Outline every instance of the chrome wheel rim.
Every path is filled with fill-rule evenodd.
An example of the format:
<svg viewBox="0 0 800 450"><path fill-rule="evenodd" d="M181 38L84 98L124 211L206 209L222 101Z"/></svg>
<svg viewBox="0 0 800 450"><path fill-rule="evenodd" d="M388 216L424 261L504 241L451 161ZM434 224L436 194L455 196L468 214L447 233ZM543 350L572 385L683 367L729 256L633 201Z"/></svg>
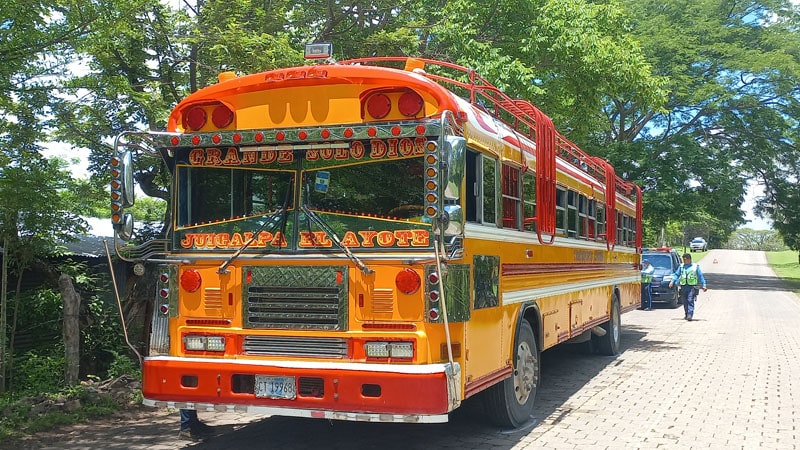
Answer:
<svg viewBox="0 0 800 450"><path fill-rule="evenodd" d="M516 363L513 375L515 396L518 404L524 405L536 387L536 369L537 365L536 358L528 342L523 341L518 346L517 350Z"/></svg>

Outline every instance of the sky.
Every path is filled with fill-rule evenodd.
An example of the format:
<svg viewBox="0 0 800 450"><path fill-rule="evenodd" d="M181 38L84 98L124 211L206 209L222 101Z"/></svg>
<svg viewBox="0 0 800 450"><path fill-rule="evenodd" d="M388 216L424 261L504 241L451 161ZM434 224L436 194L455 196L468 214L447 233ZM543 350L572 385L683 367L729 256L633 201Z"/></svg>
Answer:
<svg viewBox="0 0 800 450"><path fill-rule="evenodd" d="M748 228L756 230L768 230L772 229L772 221L755 217L752 211L757 197L763 194L763 189L759 186L755 185L751 183L748 187L747 193L745 197L745 200L741 208L746 214L745 217L749 222L739 228Z"/></svg>

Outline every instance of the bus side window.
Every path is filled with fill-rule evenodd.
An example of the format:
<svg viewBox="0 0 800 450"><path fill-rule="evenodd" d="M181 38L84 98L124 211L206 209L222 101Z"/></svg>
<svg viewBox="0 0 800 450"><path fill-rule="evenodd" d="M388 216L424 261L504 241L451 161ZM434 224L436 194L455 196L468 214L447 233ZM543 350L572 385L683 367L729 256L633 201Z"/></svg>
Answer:
<svg viewBox="0 0 800 450"><path fill-rule="evenodd" d="M567 220L567 216L566 211L567 194L565 189L561 187L557 187L556 192L556 235L565 235L567 226L566 224Z"/></svg>
<svg viewBox="0 0 800 450"><path fill-rule="evenodd" d="M536 231L536 180L535 173L528 171L523 174L523 200L524 222L524 229L527 231Z"/></svg>
<svg viewBox="0 0 800 450"><path fill-rule="evenodd" d="M484 156L482 159L482 212L482 224L491 224L497 226L497 211L498 199L497 178L496 161L488 157Z"/></svg>
<svg viewBox="0 0 800 450"><path fill-rule="evenodd" d="M477 178L478 170L479 153L467 150L466 156L465 203L465 220L469 222L477 222L477 206L479 195L479 187L476 182Z"/></svg>
<svg viewBox="0 0 800 450"><path fill-rule="evenodd" d="M502 211L503 221L502 226L505 228L520 229L520 214L522 197L520 191L520 169L514 167L503 163L502 168Z"/></svg>
<svg viewBox="0 0 800 450"><path fill-rule="evenodd" d="M580 194L578 198L578 212L579 216L578 227L578 236L585 239L588 238L588 226L587 205L588 201L585 195Z"/></svg>
<svg viewBox="0 0 800 450"><path fill-rule="evenodd" d="M606 232L607 234L606 225L606 209L603 203L598 202L596 205L596 218L597 236L602 240L606 240Z"/></svg>
<svg viewBox="0 0 800 450"><path fill-rule="evenodd" d="M578 193L571 189L567 191L567 237L577 237L579 232L578 200Z"/></svg>
<svg viewBox="0 0 800 450"><path fill-rule="evenodd" d="M466 161L466 212L465 216L467 221L497 226L497 210L498 198L496 160L473 151L468 151Z"/></svg>

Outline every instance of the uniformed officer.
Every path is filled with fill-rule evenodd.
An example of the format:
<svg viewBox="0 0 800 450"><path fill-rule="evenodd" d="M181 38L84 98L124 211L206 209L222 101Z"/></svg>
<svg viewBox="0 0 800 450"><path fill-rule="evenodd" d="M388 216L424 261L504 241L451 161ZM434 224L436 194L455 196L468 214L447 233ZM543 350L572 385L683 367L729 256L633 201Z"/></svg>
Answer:
<svg viewBox="0 0 800 450"><path fill-rule="evenodd" d="M679 286L679 294L684 306L685 314L685 320L690 321L693 319L694 305L698 293L700 288L705 292L707 292L706 281L698 264L692 263L692 255L686 252L683 256L683 263L673 275L672 281L669 284L669 288L673 287L676 279Z"/></svg>
<svg viewBox="0 0 800 450"><path fill-rule="evenodd" d="M650 264L648 260L642 260L641 279L641 309L648 311L652 311L652 298L651 285L655 268Z"/></svg>

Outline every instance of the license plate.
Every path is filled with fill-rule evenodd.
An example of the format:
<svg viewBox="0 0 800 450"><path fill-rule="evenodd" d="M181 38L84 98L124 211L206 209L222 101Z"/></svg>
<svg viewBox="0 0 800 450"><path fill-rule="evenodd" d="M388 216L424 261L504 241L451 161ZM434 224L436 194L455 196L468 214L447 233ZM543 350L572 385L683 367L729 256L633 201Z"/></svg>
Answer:
<svg viewBox="0 0 800 450"><path fill-rule="evenodd" d="M255 397L260 398L287 399L295 399L296 395L296 386L295 377L287 376L273 376L255 375Z"/></svg>

